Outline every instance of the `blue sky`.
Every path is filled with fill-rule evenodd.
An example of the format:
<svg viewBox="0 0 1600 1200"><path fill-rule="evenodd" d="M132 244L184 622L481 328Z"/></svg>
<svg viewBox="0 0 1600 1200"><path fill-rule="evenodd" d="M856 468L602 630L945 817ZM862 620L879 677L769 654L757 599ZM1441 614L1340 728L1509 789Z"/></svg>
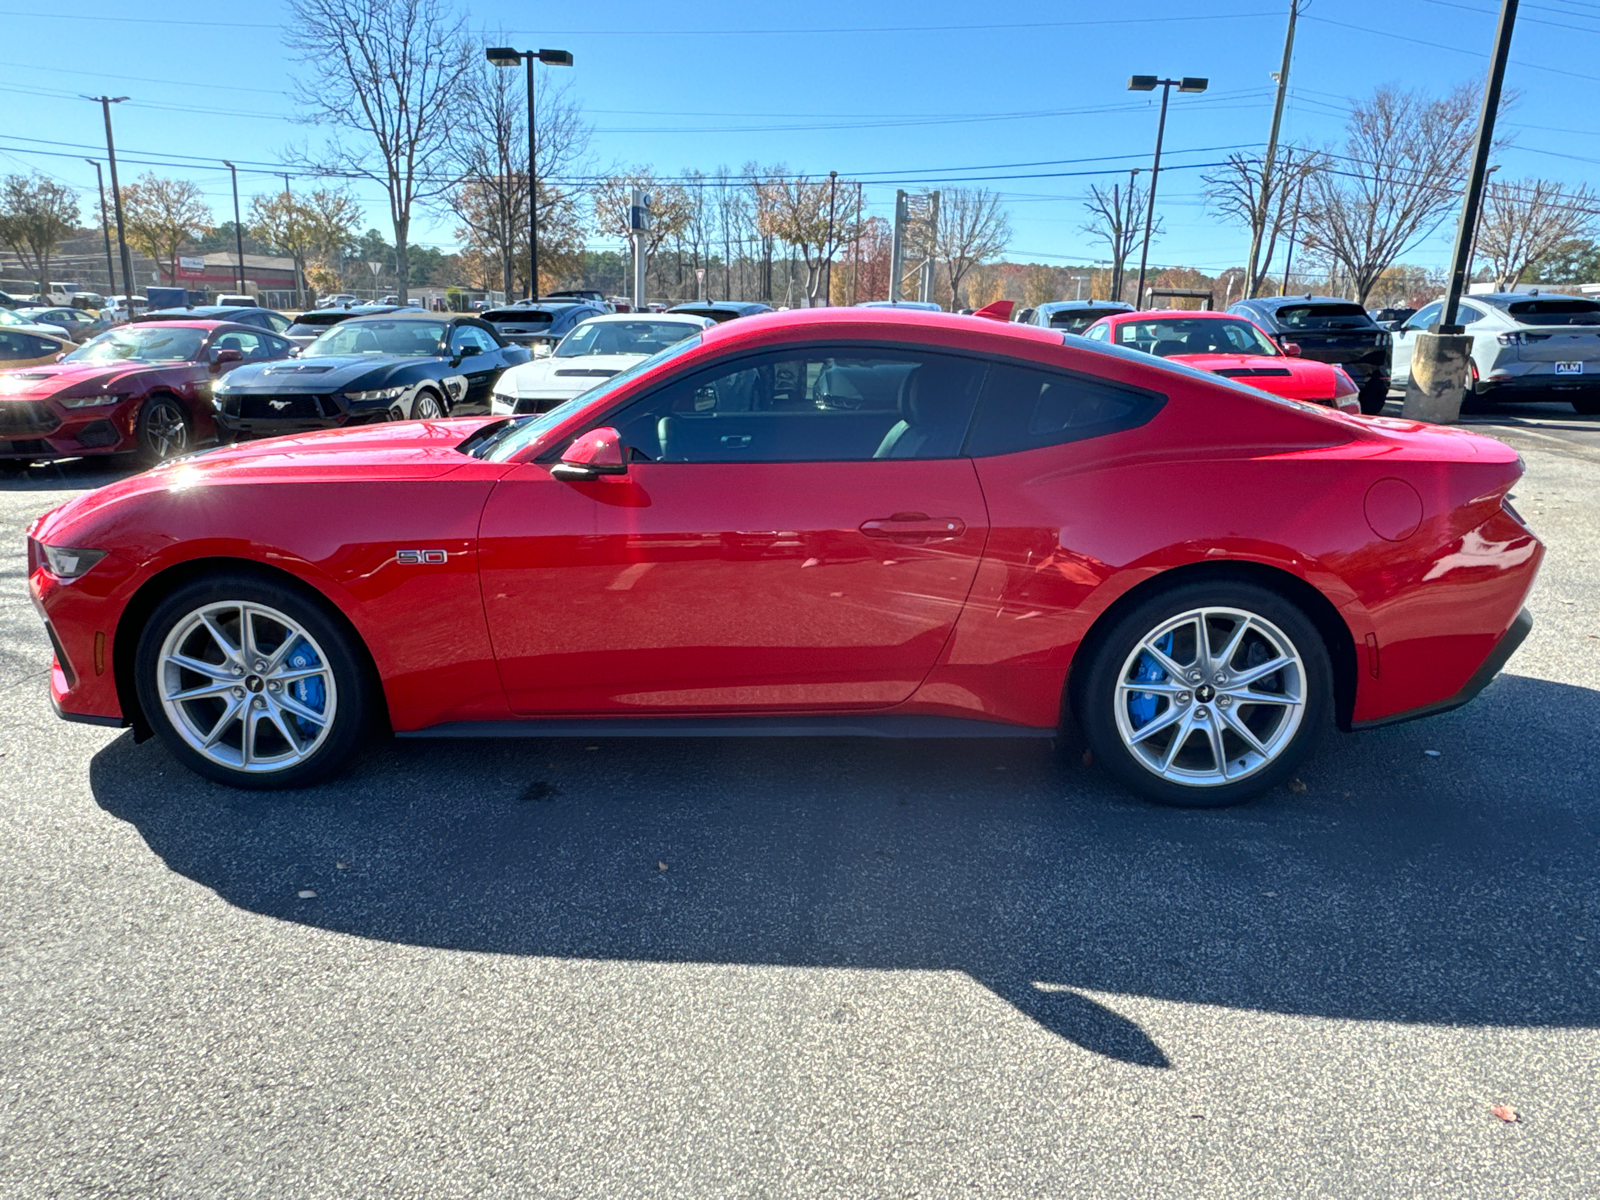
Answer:
<svg viewBox="0 0 1600 1200"><path fill-rule="evenodd" d="M473 28L510 30L517 45L569 48L577 64L564 74L595 127L595 164L650 163L661 173L757 161L865 179L868 211L890 214L896 180L993 176L1012 214L1011 260L1081 264L1103 254L1081 230L1085 188L1149 165L1159 98L1124 90L1129 73L1207 76L1211 87L1204 96L1173 96L1158 205L1168 231L1151 258L1215 271L1240 263L1247 237L1205 211L1197 165L1265 143L1289 0L1145 0L1144 4L974 5L941 0L814 1L800 6L712 0L670 6L629 0L562 6L476 0L463 6ZM259 164L240 173L243 196L280 187L269 172L285 146L321 134L294 121L286 81L305 70L280 47L283 3L197 6L152 0L137 6L91 0L34 14L19 0L0 0L6 34L0 53L0 173L36 168L92 192L95 172L82 158L104 154L100 109L78 93L128 95L114 113L123 180L147 169L196 179L222 220L232 216L228 177L217 158ZM1347 101L1385 82L1440 91L1484 77L1498 4L1493 0L1311 0L1300 21L1283 137L1318 144L1338 138ZM1600 0L1524 0L1507 82L1522 94L1508 121L1517 144L1499 157L1502 179L1536 175L1576 183L1591 180L1599 160ZM422 215L413 240L448 247L449 219ZM1405 259L1440 266L1448 255L1446 228ZM357 187L373 224L388 231L379 190Z"/></svg>

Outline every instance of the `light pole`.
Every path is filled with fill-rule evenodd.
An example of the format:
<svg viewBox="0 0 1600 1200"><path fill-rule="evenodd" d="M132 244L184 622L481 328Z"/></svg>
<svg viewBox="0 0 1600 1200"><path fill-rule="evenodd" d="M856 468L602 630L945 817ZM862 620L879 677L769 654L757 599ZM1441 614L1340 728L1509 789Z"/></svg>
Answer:
<svg viewBox="0 0 1600 1200"><path fill-rule="evenodd" d="M90 97L83 97L102 104L105 125L114 207L118 229L118 242L123 274L124 295L130 320L132 316L133 277L130 257L126 241L124 220L118 179L110 114L110 105L128 100L126 96L113 98L108 96Z"/></svg>
<svg viewBox="0 0 1600 1200"><path fill-rule="evenodd" d="M242 227L240 221L240 209L236 166L227 160L221 160L229 168L232 179L233 198L235 213L236 247L238 262L238 285L240 294L246 294L246 289L244 255L242 245Z"/></svg>
<svg viewBox="0 0 1600 1200"><path fill-rule="evenodd" d="M108 271L108 297L115 295L116 279L111 250L109 234L109 225L102 172L98 160L86 159L85 161L95 167L97 178L97 190L99 195L106 259Z"/></svg>
<svg viewBox="0 0 1600 1200"><path fill-rule="evenodd" d="M1187 77L1176 79L1161 79L1155 76L1130 76L1128 90L1152 91L1159 85L1162 89L1162 98L1154 156L1135 301L1136 308L1142 308L1149 247L1150 244L1164 130L1170 91L1174 85L1183 93L1202 93L1208 86L1207 78Z"/></svg>
<svg viewBox="0 0 1600 1200"><path fill-rule="evenodd" d="M534 69L535 61L554 66L573 66L573 55L565 50L518 51L512 48L495 47L486 49L487 60L496 67L512 67L525 62L527 74L528 173L530 220L530 271L528 285L528 299L536 299L538 291L537 201L536 188L536 135Z"/></svg>

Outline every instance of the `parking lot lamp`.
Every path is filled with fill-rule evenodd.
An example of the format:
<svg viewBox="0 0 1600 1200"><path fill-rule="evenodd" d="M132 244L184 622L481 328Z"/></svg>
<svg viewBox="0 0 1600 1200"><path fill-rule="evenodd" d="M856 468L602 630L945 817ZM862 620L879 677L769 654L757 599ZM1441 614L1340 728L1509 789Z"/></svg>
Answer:
<svg viewBox="0 0 1600 1200"><path fill-rule="evenodd" d="M116 288L116 278L111 250L109 234L109 222L107 212L103 177L98 160L87 159L85 160L96 169L97 184L108 274L107 297L114 296Z"/></svg>
<svg viewBox="0 0 1600 1200"><path fill-rule="evenodd" d="M246 293L245 267L242 243L242 227L240 221L239 195L237 181L236 165L224 159L223 164L229 168L232 179L232 183L235 218L236 247L238 262L238 290L241 295Z"/></svg>
<svg viewBox="0 0 1600 1200"><path fill-rule="evenodd" d="M112 104L124 102L129 97L83 97L102 104L105 125L114 207L118 229L118 242L123 274L124 293L130 319L132 314L133 277L129 252L127 245L115 156L110 110Z"/></svg>
<svg viewBox="0 0 1600 1200"><path fill-rule="evenodd" d="M536 135L534 65L535 61L554 66L573 66L573 55L565 50L518 51L512 48L494 47L486 49L486 58L495 67L513 67L521 63L526 63L527 78L528 170L530 220L530 271L528 283L528 299L536 299L538 294L538 272L536 168Z"/></svg>
<svg viewBox="0 0 1600 1200"><path fill-rule="evenodd" d="M1141 260L1134 303L1137 308L1142 308L1149 246L1152 234L1153 219L1165 122L1171 88L1176 86L1181 93L1203 93L1209 84L1207 78L1185 77L1178 79L1161 79L1155 76L1137 75L1129 77L1128 90L1152 91L1159 85L1162 89L1162 97L1141 255Z"/></svg>

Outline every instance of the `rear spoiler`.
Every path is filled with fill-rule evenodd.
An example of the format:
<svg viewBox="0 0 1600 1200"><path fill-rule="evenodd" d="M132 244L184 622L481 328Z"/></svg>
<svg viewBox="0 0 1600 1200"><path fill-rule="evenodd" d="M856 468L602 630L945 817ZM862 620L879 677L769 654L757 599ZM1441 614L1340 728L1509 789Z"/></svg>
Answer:
<svg viewBox="0 0 1600 1200"><path fill-rule="evenodd" d="M1014 301L1007 299L998 300L975 311L972 315L1006 322L1010 321L1014 305Z"/></svg>

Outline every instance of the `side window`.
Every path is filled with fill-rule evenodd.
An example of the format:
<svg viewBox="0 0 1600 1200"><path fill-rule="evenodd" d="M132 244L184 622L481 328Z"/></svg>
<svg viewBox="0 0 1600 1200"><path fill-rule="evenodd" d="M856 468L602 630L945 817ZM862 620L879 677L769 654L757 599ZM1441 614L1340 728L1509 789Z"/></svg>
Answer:
<svg viewBox="0 0 1600 1200"><path fill-rule="evenodd" d="M989 372L967 450L974 457L992 456L1075 441L1133 428L1149 420L1163 406L1164 396L1101 380L1042 369L997 363Z"/></svg>
<svg viewBox="0 0 1600 1200"><path fill-rule="evenodd" d="M291 321L286 317L275 312L263 311L263 316L269 329L276 333L283 333L290 327Z"/></svg>
<svg viewBox="0 0 1600 1200"><path fill-rule="evenodd" d="M836 345L777 351L732 361L667 384L612 418L632 456L665 462L791 462L950 458L960 455L985 369L981 361L916 350Z"/></svg>
<svg viewBox="0 0 1600 1200"><path fill-rule="evenodd" d="M1443 307L1441 303L1436 302L1423 308L1406 321L1404 328L1408 331L1422 331L1438 321Z"/></svg>
<svg viewBox="0 0 1600 1200"><path fill-rule="evenodd" d="M1484 311L1468 304L1462 303L1458 309L1458 320L1464 326L1475 323L1483 319L1487 315Z"/></svg>
<svg viewBox="0 0 1600 1200"><path fill-rule="evenodd" d="M459 325L452 333L450 347L452 354L460 354L465 347L474 347L481 354L497 348L491 338L480 329L469 325Z"/></svg>
<svg viewBox="0 0 1600 1200"><path fill-rule="evenodd" d="M264 335L260 338L262 345L259 357L263 359L279 359L287 356L293 348L293 344L287 340L269 335Z"/></svg>
<svg viewBox="0 0 1600 1200"><path fill-rule="evenodd" d="M229 330L220 335L214 344L213 349L234 349L240 351L243 361L259 361L267 356L262 351L262 339L260 335L239 330Z"/></svg>
<svg viewBox="0 0 1600 1200"><path fill-rule="evenodd" d="M1103 324L1097 324L1092 326L1084 332L1083 336L1094 340L1107 341L1109 333L1110 326Z"/></svg>

